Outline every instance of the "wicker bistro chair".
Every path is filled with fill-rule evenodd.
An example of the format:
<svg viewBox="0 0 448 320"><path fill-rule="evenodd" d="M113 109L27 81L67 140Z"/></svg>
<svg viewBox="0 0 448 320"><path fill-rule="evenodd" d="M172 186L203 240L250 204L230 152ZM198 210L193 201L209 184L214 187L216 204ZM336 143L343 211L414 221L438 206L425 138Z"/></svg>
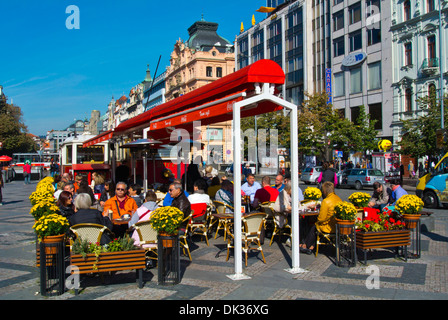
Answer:
<svg viewBox="0 0 448 320"><path fill-rule="evenodd" d="M135 223L131 228L136 231L139 238L140 247L146 250L146 256L148 259L157 260L157 238L158 234L156 230L152 226L149 221L143 221Z"/></svg>
<svg viewBox="0 0 448 320"><path fill-rule="evenodd" d="M101 243L101 238L104 233L109 233L112 238L116 238L113 232L105 226L103 225L91 223L84 223L71 226L70 229L76 237L80 237L83 240L93 243Z"/></svg>
<svg viewBox="0 0 448 320"><path fill-rule="evenodd" d="M216 209L216 213L221 214L226 214L226 209L230 209L233 213L234 209L234 208L222 202L214 200L213 203ZM215 238L216 240L219 231L220 229L224 230L224 240L226 240L227 226L230 222L229 223L229 219L223 218L218 219L218 224L214 239ZM227 215L233 215L228 213L227 213Z"/></svg>
<svg viewBox="0 0 448 320"><path fill-rule="evenodd" d="M264 213L254 213L242 218L243 226L242 234L243 248L242 248L245 255L245 264L247 268L247 262L248 252L251 250L257 250L261 253L264 263L266 263L264 255L260 241L261 232L265 222L266 214ZM230 253L230 249L234 247L234 236L230 230L228 225L226 225L228 235L227 242L227 256L226 261L228 261ZM255 248L252 244L256 244Z"/></svg>
<svg viewBox="0 0 448 320"><path fill-rule="evenodd" d="M208 207L206 203L199 203L195 204L191 204L191 210L196 213L191 216L193 216L192 220L189 226L189 231L191 235L198 234L204 236L208 247L209 246L208 235Z"/></svg>
<svg viewBox="0 0 448 320"><path fill-rule="evenodd" d="M260 209L260 211L265 213L266 214L265 225L264 224L265 229L271 228L269 227L275 228L275 224L274 219L275 215L273 207L275 202L269 201L265 202L264 202L259 205Z"/></svg>
<svg viewBox="0 0 448 320"><path fill-rule="evenodd" d="M281 213L277 212L274 211L274 220L273 218L274 226L274 231L273 231L271 240L269 245L271 246L275 236L279 236L279 240L283 234L291 238L292 229L290 225L289 224L287 217Z"/></svg>
<svg viewBox="0 0 448 320"><path fill-rule="evenodd" d="M157 197L156 203L160 206L162 206L164 198L165 198L166 195L167 194L159 191L156 191L155 193Z"/></svg>
<svg viewBox="0 0 448 320"><path fill-rule="evenodd" d="M331 245L336 248L336 234L334 233L328 233L322 232L317 224L316 225L316 239L315 252L315 256L317 257L319 249L319 245Z"/></svg>
<svg viewBox="0 0 448 320"><path fill-rule="evenodd" d="M192 221L192 217L194 213L194 210L191 210L191 212L189 216L184 219L182 224L186 221L187 221L187 225L186 226L185 231L183 234L179 234L179 244L181 245L183 252L184 256L186 251L191 262L192 260L189 248L187 236L188 236L188 231L190 230Z"/></svg>

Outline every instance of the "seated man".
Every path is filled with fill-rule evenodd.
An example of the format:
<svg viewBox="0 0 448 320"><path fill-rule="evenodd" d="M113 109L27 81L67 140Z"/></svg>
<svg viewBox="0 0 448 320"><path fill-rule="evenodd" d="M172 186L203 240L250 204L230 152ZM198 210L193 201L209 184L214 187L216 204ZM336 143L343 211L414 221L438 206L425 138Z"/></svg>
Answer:
<svg viewBox="0 0 448 320"><path fill-rule="evenodd" d="M113 213L112 214L111 220L117 219L124 215L124 214L128 214L132 216L134 212L138 209L138 207L134 199L133 199L127 195L127 184L123 182L118 182L116 186L115 192L115 196L112 197L106 201L104 205L103 216L109 216L109 213Z"/></svg>
<svg viewBox="0 0 448 320"><path fill-rule="evenodd" d="M173 200L173 198L169 192L167 192L167 193L163 201L162 207L163 206L170 206ZM182 184L180 179L176 179L172 182L175 183ZM190 196L189 195L189 193L185 190L183 191L186 197Z"/></svg>
<svg viewBox="0 0 448 320"><path fill-rule="evenodd" d="M280 193L284 188L285 186L284 181L285 179L283 175L279 174L278 174L275 179L275 184L270 187L276 188Z"/></svg>
<svg viewBox="0 0 448 320"><path fill-rule="evenodd" d="M376 182L373 183L373 188L374 192L368 204L368 208L373 208L381 210L388 205L394 202L392 195L392 190L384 185L376 181Z"/></svg>
<svg viewBox="0 0 448 320"><path fill-rule="evenodd" d="M182 189L182 185L179 183L172 183L169 187L169 192L173 200L171 204L172 207L175 207L182 211L184 215L184 219L188 217L190 215L191 211L191 206L189 201ZM180 234L185 231L188 221L184 221L186 222L183 222L180 228Z"/></svg>
<svg viewBox="0 0 448 320"><path fill-rule="evenodd" d="M252 205L253 208L257 208L261 203L270 201L273 202L277 199L279 195L279 191L277 189L270 186L270 177L265 175L262 179L262 188L258 189L255 193L254 198Z"/></svg>
<svg viewBox="0 0 448 320"><path fill-rule="evenodd" d="M241 186L241 190L244 192L245 196L250 196L250 202L253 203L255 194L257 190L262 188L260 184L259 183L255 181L255 177L254 174L250 173L247 176L247 182L246 182Z"/></svg>
<svg viewBox="0 0 448 320"><path fill-rule="evenodd" d="M391 181L392 196L393 202L392 201L391 205L394 206L398 200L399 199L404 195L408 194L406 190L400 185L400 181L398 179L396 180Z"/></svg>
<svg viewBox="0 0 448 320"><path fill-rule="evenodd" d="M193 189L194 187L194 193L189 195L188 199L191 205L191 208L194 209L193 218L198 218L204 215L206 212L207 207L210 203L210 196L205 192L206 186L206 181L203 179L199 179L194 182Z"/></svg>
<svg viewBox="0 0 448 320"><path fill-rule="evenodd" d="M327 233L335 233L335 227L334 208L338 203L342 202L341 198L334 193L334 183L327 181L322 184L322 195L324 199L322 202L319 214L317 218L317 222L310 229L304 240L304 243L300 245L300 251L307 254L311 254L315 244L316 240L316 229L322 232Z"/></svg>

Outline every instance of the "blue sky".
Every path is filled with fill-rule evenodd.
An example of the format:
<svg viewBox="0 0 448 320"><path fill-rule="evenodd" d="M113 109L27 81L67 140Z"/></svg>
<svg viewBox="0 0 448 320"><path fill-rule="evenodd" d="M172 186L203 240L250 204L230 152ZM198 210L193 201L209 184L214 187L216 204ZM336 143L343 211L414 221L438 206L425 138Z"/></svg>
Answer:
<svg viewBox="0 0 448 320"><path fill-rule="evenodd" d="M96 0L92 1L72 0L40 0L2 1L0 8L0 82L10 102L21 107L24 121L30 133L41 135L52 129L64 129L76 119L90 118L91 110L99 110L103 115L112 96L118 98L144 79L148 63L153 77L160 54L161 59L157 74L161 73L169 63L169 57L178 38L188 40L188 28L204 14L204 20L219 23L218 34L233 42L242 22L246 30L250 27L253 13L257 22L265 18L267 14L255 12L260 6L265 6L266 0L183 0L162 1L150 0ZM66 21L70 14L65 11L69 5L77 5L80 13L80 29L66 29Z"/></svg>

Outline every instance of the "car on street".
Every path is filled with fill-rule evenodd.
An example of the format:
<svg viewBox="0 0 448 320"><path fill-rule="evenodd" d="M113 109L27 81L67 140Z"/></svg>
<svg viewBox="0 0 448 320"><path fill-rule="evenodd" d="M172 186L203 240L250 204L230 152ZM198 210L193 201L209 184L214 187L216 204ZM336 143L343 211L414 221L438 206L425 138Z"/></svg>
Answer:
<svg viewBox="0 0 448 320"><path fill-rule="evenodd" d="M341 186L344 187L353 187L357 190L361 190L365 187L372 187L373 183L377 181L385 185L385 175L381 170L377 169L354 168L346 170L342 173Z"/></svg>
<svg viewBox="0 0 448 320"><path fill-rule="evenodd" d="M306 184L318 184L318 179L322 171L322 167L320 166L315 166L313 167L307 167L302 170L301 177L300 179ZM338 183L341 183L341 177L336 169L332 168L330 169L337 173L338 179Z"/></svg>

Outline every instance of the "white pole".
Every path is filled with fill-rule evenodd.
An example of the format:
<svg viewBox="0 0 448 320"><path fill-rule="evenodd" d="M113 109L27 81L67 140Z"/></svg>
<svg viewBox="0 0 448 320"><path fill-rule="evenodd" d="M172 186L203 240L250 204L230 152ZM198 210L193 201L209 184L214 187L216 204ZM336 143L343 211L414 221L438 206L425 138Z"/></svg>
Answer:
<svg viewBox="0 0 448 320"><path fill-rule="evenodd" d="M440 88L441 110L441 129L444 129L444 86L443 71L444 73L443 66L443 60L444 58L442 54L443 53L442 46L442 36L443 38L442 30L443 32L442 23L442 17L441 19L442 11L442 5L441 0L439 0L439 57L440 79Z"/></svg>
<svg viewBox="0 0 448 320"><path fill-rule="evenodd" d="M292 108L290 114L290 132L291 140L290 144L291 162L291 181L292 187L291 200L292 214L291 212L292 236L292 268L286 271L293 273L301 272L300 266L299 239L300 239L299 232L299 200L297 191L299 187L299 179L298 168L299 164L298 157L298 150L297 148L298 144L297 121L297 108Z"/></svg>
<svg viewBox="0 0 448 320"><path fill-rule="evenodd" d="M240 116L240 105L238 102L233 104L233 123L234 157L233 165L234 171L234 248L235 270L235 274L227 276L233 280L240 280L249 278L242 273L242 252L241 215L242 217L241 210L241 139Z"/></svg>

